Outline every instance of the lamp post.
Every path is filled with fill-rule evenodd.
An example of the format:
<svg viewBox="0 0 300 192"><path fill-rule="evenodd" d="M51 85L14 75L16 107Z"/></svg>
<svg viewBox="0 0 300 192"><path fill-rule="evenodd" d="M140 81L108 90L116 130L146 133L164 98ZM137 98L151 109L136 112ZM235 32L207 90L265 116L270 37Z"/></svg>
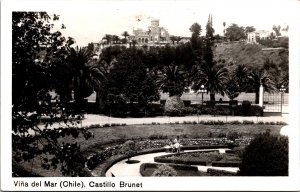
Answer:
<svg viewBox="0 0 300 192"><path fill-rule="evenodd" d="M281 93L281 114L282 116L282 111L283 99L284 93L286 89L282 84L280 88L281 89L279 89Z"/></svg>
<svg viewBox="0 0 300 192"><path fill-rule="evenodd" d="M202 95L202 106L203 104L203 94L207 92L207 91L204 86L205 85L201 85L200 90L199 90Z"/></svg>

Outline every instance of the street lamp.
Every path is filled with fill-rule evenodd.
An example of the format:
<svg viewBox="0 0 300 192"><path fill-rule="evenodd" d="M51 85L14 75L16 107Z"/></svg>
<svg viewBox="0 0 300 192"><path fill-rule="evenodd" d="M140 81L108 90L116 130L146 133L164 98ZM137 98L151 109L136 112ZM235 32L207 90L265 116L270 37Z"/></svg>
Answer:
<svg viewBox="0 0 300 192"><path fill-rule="evenodd" d="M282 111L283 99L284 93L286 89L282 84L280 88L281 89L279 89L281 93L281 114L282 116Z"/></svg>
<svg viewBox="0 0 300 192"><path fill-rule="evenodd" d="M202 106L203 104L203 94L207 92L207 91L204 86L205 85L201 85L199 92L202 93Z"/></svg>

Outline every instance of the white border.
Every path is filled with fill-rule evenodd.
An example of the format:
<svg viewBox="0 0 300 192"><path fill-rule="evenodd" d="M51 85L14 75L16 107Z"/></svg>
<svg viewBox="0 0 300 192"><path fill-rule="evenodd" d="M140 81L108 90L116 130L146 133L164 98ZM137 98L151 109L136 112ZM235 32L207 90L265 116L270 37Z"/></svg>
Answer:
<svg viewBox="0 0 300 192"><path fill-rule="evenodd" d="M59 2L51 1L7 1L1 2L1 190L25 190L29 191L54 190L83 190L77 188L62 189L60 188L15 188L12 181L19 180L23 180L29 182L50 180L54 182L59 182L63 180L70 181L84 182L87 187L90 181L109 181L117 183L120 181L133 182L143 182L144 188L136 190L173 190L175 191L180 190L244 190L271 190L275 191L294 190L300 190L299 179L300 170L299 167L300 160L299 147L299 110L300 106L299 101L299 66L300 60L299 55L300 51L299 47L300 43L299 34L299 24L300 18L298 12L300 7L298 2L293 0L286 2L291 3L291 10L283 10L295 12L294 18L291 18L290 25L290 115L290 126L292 129L292 133L290 137L290 162L289 177L204 177L148 178L139 178L135 177L125 178L55 178L11 178L11 94L12 90L11 81L11 15L12 11L23 10L40 11L45 9L55 11L67 9L80 8L89 8L94 7L93 10L96 10L94 4L100 5L97 1L63 1ZM84 190L119 191L134 190L130 188L122 189L124 188L85 188ZM100 3L109 3L108 1L101 1ZM188 1L179 1L183 3L188 3ZM112 1L111 3L118 3L118 1ZM272 8L272 5L267 10ZM251 1L244 1L246 3Z"/></svg>

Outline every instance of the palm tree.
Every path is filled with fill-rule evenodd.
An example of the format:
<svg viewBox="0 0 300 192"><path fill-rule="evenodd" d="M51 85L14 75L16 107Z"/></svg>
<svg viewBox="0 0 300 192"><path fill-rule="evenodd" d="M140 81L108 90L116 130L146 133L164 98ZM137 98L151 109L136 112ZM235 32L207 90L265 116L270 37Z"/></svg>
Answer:
<svg viewBox="0 0 300 192"><path fill-rule="evenodd" d="M231 76L234 80L236 82L236 86L238 86L239 90L239 92L242 92L247 90L248 83L249 79L249 71L247 67L245 65L241 64L242 65L237 65L233 70L233 74L232 72Z"/></svg>
<svg viewBox="0 0 300 192"><path fill-rule="evenodd" d="M225 37L225 30L226 22L223 22L223 28L224 26L223 33Z"/></svg>
<svg viewBox="0 0 300 192"><path fill-rule="evenodd" d="M111 44L112 38L113 36L109 34L107 34L101 39L106 40L107 44Z"/></svg>
<svg viewBox="0 0 300 192"><path fill-rule="evenodd" d="M182 66L172 64L164 67L163 68L158 76L158 78L157 82L160 88L163 92L168 92L170 97L175 96L181 96L187 86L187 75Z"/></svg>
<svg viewBox="0 0 300 192"><path fill-rule="evenodd" d="M92 62L91 61L92 56L91 52L86 49L80 48L79 49L77 45L76 49L68 47L68 54L67 61L69 65L71 70L70 72L72 76L72 85L74 93L74 100L79 103L83 101L83 99L89 96L95 90L101 85L101 79L102 77L99 68L96 63Z"/></svg>
<svg viewBox="0 0 300 192"><path fill-rule="evenodd" d="M119 36L115 35L113 35L112 38L113 43L117 44L118 43L120 39Z"/></svg>
<svg viewBox="0 0 300 192"><path fill-rule="evenodd" d="M276 86L272 78L266 70L262 70L254 69L250 74L249 79L249 83L251 87L249 87L249 90L255 92L255 103L257 104L259 101L259 91L260 85L262 85L265 91L269 93L271 93L277 90L276 87Z"/></svg>
<svg viewBox="0 0 300 192"><path fill-rule="evenodd" d="M125 30L122 34L123 37L124 35L125 41L127 44L127 37L130 36L128 32L126 31Z"/></svg>
<svg viewBox="0 0 300 192"><path fill-rule="evenodd" d="M225 93L226 83L228 79L228 69L222 64L213 63L213 65L209 66L205 64L203 64L200 66L193 72L194 74L192 78L193 80L193 84L192 88L196 91L200 90L202 84L205 86L210 95L210 99L211 101L215 101L215 94L220 93L223 97Z"/></svg>

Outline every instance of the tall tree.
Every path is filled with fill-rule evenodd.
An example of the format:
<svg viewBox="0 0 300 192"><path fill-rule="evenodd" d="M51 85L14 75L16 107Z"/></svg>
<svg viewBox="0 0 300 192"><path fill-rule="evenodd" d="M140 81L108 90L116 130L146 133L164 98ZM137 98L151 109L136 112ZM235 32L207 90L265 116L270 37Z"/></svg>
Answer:
<svg viewBox="0 0 300 192"><path fill-rule="evenodd" d="M246 91L249 85L248 86L249 76L249 71L247 67L245 65L241 64L239 65L237 65L233 70L232 76L233 78L236 82L236 84L239 90L239 92L243 92Z"/></svg>
<svg viewBox="0 0 300 192"><path fill-rule="evenodd" d="M155 81L151 77L147 71L147 69L141 59L141 53L136 49L131 48L123 51L117 58L117 60L113 67L110 70L109 80L109 84L108 89L111 94L120 96L125 100L133 101L133 99L137 100L139 104L148 104L146 103L158 100L158 90L155 85Z"/></svg>
<svg viewBox="0 0 300 192"><path fill-rule="evenodd" d="M68 48L68 54L67 61L70 66L71 66L72 72L71 70L72 78L74 95L74 99L80 106L82 103L84 98L88 97L89 96L96 90L101 86L101 77L102 79L101 73L96 63L95 63L91 61L93 54L86 49L84 48L78 48L78 46L75 48Z"/></svg>
<svg viewBox="0 0 300 192"><path fill-rule="evenodd" d="M59 118L64 122L69 122L71 116L78 117L82 115L71 112L67 104L68 100L61 100L60 95L53 97L50 93L59 89L62 90L61 83L56 83L57 77L56 70L59 64L61 65L65 64L66 48L71 42L66 40L59 31L54 31L51 17L45 12L12 12L12 78L13 82L12 86L13 90L12 111L12 154L13 164L28 161L33 161L34 158L40 156L42 167L48 169L52 168L56 169L60 165L61 174L72 176L87 176L83 173L85 161L83 157L79 154L81 148L75 143L59 143L58 138L63 137L67 134L76 137L82 132L87 139L90 135L86 130L77 128L76 122L63 129L59 128L47 129L49 125L53 124L55 118ZM49 123L45 124L39 122L43 114L49 117ZM15 170L13 165L13 176L21 176ZM59 20L58 15L53 15L53 20Z"/></svg>
<svg viewBox="0 0 300 192"><path fill-rule="evenodd" d="M258 104L259 100L259 91L260 85L262 85L265 91L269 93L276 91L276 86L272 78L266 70L260 69L253 69L250 74L249 79L249 83L251 86L249 87L249 91L254 91L255 93L255 103Z"/></svg>
<svg viewBox="0 0 300 192"><path fill-rule="evenodd" d="M244 27L241 27L236 24L232 23L234 24L232 24L228 27L227 27L225 35L230 41L237 41L241 40L246 39L246 36Z"/></svg>
<svg viewBox="0 0 300 192"><path fill-rule="evenodd" d="M199 23L194 23L190 28L189 30L192 32L191 41L191 42L193 49L198 49L199 43L199 39L202 29L201 30L201 25L197 24Z"/></svg>
<svg viewBox="0 0 300 192"><path fill-rule="evenodd" d="M249 35L247 34L256 30L253 26L247 26L245 29L246 36L247 35Z"/></svg>
<svg viewBox="0 0 300 192"><path fill-rule="evenodd" d="M213 63L213 65L212 66L204 65L199 66L193 75L193 82L192 89L196 91L200 90L202 84L203 85L204 85L210 95L210 99L211 101L215 101L215 94L220 94L224 96L226 87L226 84L228 80L228 69L222 64Z"/></svg>
<svg viewBox="0 0 300 192"><path fill-rule="evenodd" d="M184 91L187 87L188 83L187 79L187 75L185 71L182 66L180 66L172 64L173 65L170 65L166 66L162 69L157 82L163 92L168 92L170 97L175 96L181 96Z"/></svg>
<svg viewBox="0 0 300 192"><path fill-rule="evenodd" d="M112 38L113 43L116 44L120 41L120 40L119 36L115 35L113 35Z"/></svg>
<svg viewBox="0 0 300 192"><path fill-rule="evenodd" d="M276 35L277 36L281 36L281 35L280 31L281 27L280 25L276 26L277 25L273 25L272 29L275 31Z"/></svg>
<svg viewBox="0 0 300 192"><path fill-rule="evenodd" d="M124 43L127 43L127 37L130 36L128 32L126 31L125 30L122 34L122 36L124 36L126 42Z"/></svg>
<svg viewBox="0 0 300 192"><path fill-rule="evenodd" d="M212 17L210 13L207 24L206 25L206 32L205 41L204 39L205 45L203 51L204 52L203 55L205 64L211 66L213 65L213 57L214 39L214 30L212 26Z"/></svg>
<svg viewBox="0 0 300 192"><path fill-rule="evenodd" d="M109 34L105 34L105 35L102 39L106 41L106 44L111 44L112 40L112 38L113 36Z"/></svg>
<svg viewBox="0 0 300 192"><path fill-rule="evenodd" d="M226 22L223 22L223 35L225 36L226 31L225 26L226 28Z"/></svg>

